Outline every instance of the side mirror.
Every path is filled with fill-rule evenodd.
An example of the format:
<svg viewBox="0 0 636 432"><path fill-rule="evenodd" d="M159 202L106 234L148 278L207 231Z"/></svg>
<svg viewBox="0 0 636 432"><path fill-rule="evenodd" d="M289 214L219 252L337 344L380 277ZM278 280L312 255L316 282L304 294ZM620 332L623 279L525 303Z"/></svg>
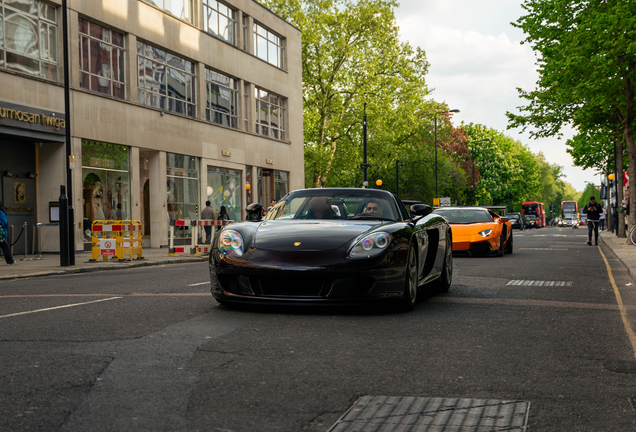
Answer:
<svg viewBox="0 0 636 432"><path fill-rule="evenodd" d="M263 208L261 204L259 203L252 203L247 206L246 211L247 215L246 216L246 220L251 221L261 221L262 219Z"/></svg>
<svg viewBox="0 0 636 432"><path fill-rule="evenodd" d="M410 211L412 216L426 216L432 213L433 211L432 207L429 206L424 204L415 204L411 206Z"/></svg>
<svg viewBox="0 0 636 432"><path fill-rule="evenodd" d="M506 217L500 217L499 219L501 220L499 221L506 222L510 220Z"/></svg>

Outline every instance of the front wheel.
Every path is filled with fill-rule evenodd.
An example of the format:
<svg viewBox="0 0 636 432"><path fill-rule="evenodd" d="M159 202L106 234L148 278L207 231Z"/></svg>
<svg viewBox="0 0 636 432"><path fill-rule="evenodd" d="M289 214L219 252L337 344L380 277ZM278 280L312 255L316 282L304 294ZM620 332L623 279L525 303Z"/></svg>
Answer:
<svg viewBox="0 0 636 432"><path fill-rule="evenodd" d="M411 245L409 249L407 260L406 274L403 298L402 307L405 311L411 311L414 309L416 301L418 284L417 261L418 260L415 246Z"/></svg>
<svg viewBox="0 0 636 432"><path fill-rule="evenodd" d="M499 247L496 253L496 256L499 257L503 257L505 252L505 248L504 250L505 244L505 232L501 234Z"/></svg>
<svg viewBox="0 0 636 432"><path fill-rule="evenodd" d="M630 240L632 244L636 246L636 226L633 226L630 232Z"/></svg>
<svg viewBox="0 0 636 432"><path fill-rule="evenodd" d="M434 282L436 287L439 292L448 292L451 286L452 282L453 263L452 248L452 240L449 234L447 234L446 246L444 260L442 269L440 277Z"/></svg>
<svg viewBox="0 0 636 432"><path fill-rule="evenodd" d="M512 254L513 252L513 236L511 231L510 237L509 237L507 246L505 250L505 254Z"/></svg>

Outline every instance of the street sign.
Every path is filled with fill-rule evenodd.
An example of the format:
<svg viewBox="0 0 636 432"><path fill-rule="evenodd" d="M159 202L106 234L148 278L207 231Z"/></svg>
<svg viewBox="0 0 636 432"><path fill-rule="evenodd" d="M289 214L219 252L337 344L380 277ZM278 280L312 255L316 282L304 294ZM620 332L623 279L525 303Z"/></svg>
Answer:
<svg viewBox="0 0 636 432"><path fill-rule="evenodd" d="M439 198L440 203L438 204L443 207L450 207L451 205L451 198L449 197Z"/></svg>
<svg viewBox="0 0 636 432"><path fill-rule="evenodd" d="M438 198L434 198L433 201L433 205L435 206L439 206L440 204L440 199Z"/></svg>
<svg viewBox="0 0 636 432"><path fill-rule="evenodd" d="M112 238L113 239L100 239L99 245L100 247L100 255L103 256L115 256L116 252L116 239Z"/></svg>

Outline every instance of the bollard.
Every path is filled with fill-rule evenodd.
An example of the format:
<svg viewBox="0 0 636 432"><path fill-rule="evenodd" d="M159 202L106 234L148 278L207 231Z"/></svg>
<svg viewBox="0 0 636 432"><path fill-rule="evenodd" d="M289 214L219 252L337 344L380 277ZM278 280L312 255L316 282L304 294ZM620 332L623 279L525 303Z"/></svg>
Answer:
<svg viewBox="0 0 636 432"><path fill-rule="evenodd" d="M41 228L43 224L41 223L37 223L36 225L37 229L38 249L38 254L39 254L37 258L33 258L36 260L42 260L42 249Z"/></svg>
<svg viewBox="0 0 636 432"><path fill-rule="evenodd" d="M25 256L20 260L22 261L31 260L27 257L28 249L28 223L25 221L23 225L23 230L25 237L24 243L25 251Z"/></svg>

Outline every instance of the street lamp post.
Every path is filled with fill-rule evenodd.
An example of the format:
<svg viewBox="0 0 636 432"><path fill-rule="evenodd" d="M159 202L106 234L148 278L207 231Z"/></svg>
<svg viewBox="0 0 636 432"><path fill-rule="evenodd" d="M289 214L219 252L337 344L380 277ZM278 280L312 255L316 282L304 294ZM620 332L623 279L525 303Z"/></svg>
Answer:
<svg viewBox="0 0 636 432"><path fill-rule="evenodd" d="M472 206L476 205L475 201L475 171L474 150L474 144L478 142L490 142L491 140L490 138L486 138L484 139L470 142L472 144L471 149L472 171Z"/></svg>
<svg viewBox="0 0 636 432"><path fill-rule="evenodd" d="M435 113L435 169L435 198L438 198L438 168L437 147L437 115L439 114L452 113L457 113L461 112L457 109L453 109L453 110L444 111Z"/></svg>

